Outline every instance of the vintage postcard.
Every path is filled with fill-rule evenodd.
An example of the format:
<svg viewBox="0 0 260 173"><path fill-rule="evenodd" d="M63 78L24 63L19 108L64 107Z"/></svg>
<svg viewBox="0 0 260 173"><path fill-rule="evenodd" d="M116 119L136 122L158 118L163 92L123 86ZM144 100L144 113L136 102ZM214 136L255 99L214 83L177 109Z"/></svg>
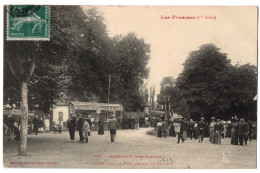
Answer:
<svg viewBox="0 0 260 173"><path fill-rule="evenodd" d="M59 168L112 169L257 169L257 56L258 6L139 6L19 5L3 5L4 13L3 98L3 168Z"/></svg>

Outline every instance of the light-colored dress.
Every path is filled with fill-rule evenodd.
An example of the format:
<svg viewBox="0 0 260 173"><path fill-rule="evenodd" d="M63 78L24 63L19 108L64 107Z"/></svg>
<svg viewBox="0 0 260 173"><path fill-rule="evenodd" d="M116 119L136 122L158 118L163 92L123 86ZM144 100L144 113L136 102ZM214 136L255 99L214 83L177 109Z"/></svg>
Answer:
<svg viewBox="0 0 260 173"><path fill-rule="evenodd" d="M88 122L86 121L85 121L82 128L83 130L83 137L86 138L88 137L88 132L90 132L90 126Z"/></svg>
<svg viewBox="0 0 260 173"><path fill-rule="evenodd" d="M174 129L175 127L175 132L180 133L181 124L179 123L173 123Z"/></svg>
<svg viewBox="0 0 260 173"><path fill-rule="evenodd" d="M211 122L209 126L210 130L209 142L215 143L213 142L215 142L214 138L215 140L214 136L215 137L214 131L214 127L216 123L215 122Z"/></svg>
<svg viewBox="0 0 260 173"><path fill-rule="evenodd" d="M49 127L49 119L45 119L44 121L45 127L45 131L49 131L50 130Z"/></svg>

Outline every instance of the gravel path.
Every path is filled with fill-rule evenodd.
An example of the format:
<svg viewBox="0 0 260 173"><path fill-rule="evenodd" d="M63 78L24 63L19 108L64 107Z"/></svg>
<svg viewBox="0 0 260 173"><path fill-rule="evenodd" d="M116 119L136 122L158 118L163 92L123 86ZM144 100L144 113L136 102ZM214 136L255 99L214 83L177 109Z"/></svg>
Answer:
<svg viewBox="0 0 260 173"><path fill-rule="evenodd" d="M252 141L250 146L236 146L230 145L230 139L225 139L222 146L209 143L207 137L204 143L199 143L198 140L188 140L183 143L177 144L177 137L159 138L147 134L146 132L152 130L152 128L142 128L138 130L121 130L117 131L117 135L114 143L110 143L109 132L106 130L104 135L100 136L94 131L89 138L89 144L85 143L69 142L69 135L66 130L61 134L46 133L37 135L28 135L28 156L24 157L17 156L17 148L18 142L14 142L8 141L4 143L4 155L3 159L5 167L42 168L136 168L140 169L155 168L165 168L190 169L232 168L256 168L256 140ZM76 132L76 140L78 140L78 132Z"/></svg>

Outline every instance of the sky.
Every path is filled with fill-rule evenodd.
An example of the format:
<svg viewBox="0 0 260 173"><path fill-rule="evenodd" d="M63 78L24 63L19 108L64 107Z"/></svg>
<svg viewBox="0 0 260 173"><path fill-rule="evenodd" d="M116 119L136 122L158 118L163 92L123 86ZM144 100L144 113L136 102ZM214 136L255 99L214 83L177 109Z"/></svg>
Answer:
<svg viewBox="0 0 260 173"><path fill-rule="evenodd" d="M98 6L97 9L104 17L104 22L107 26L108 34L112 37L121 34L125 35L129 32L135 32L138 38L143 38L147 44L151 46L150 60L148 66L150 69L150 75L148 81L148 86L155 85L157 95L160 90L160 83L163 77L172 76L176 79L183 69L183 64L191 51L198 50L201 45L211 43L220 48L222 53L226 53L232 64L238 63L242 65L248 63L252 65L257 65L257 8L252 6L250 7L203 7L159 6ZM183 17L194 17L197 19L172 19L173 16ZM165 19L168 15L171 19ZM206 20L206 16L211 18Z"/></svg>

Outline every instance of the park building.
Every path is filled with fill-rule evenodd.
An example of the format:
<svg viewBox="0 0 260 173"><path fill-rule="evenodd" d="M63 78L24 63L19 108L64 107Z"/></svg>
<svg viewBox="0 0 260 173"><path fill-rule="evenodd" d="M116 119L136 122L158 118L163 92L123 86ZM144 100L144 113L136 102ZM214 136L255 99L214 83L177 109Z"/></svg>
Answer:
<svg viewBox="0 0 260 173"><path fill-rule="evenodd" d="M108 129L108 121L111 115L115 115L116 119L120 119L122 118L123 106L119 104L102 103L84 102L70 102L67 104L62 104L62 103L54 105L53 108L51 118L52 123L61 124L63 130L67 130L67 121L69 117L70 114L79 115L77 114L82 114L83 118L90 118L92 122L93 126L93 130L97 130L98 128L98 121L102 119L104 122L104 129Z"/></svg>

